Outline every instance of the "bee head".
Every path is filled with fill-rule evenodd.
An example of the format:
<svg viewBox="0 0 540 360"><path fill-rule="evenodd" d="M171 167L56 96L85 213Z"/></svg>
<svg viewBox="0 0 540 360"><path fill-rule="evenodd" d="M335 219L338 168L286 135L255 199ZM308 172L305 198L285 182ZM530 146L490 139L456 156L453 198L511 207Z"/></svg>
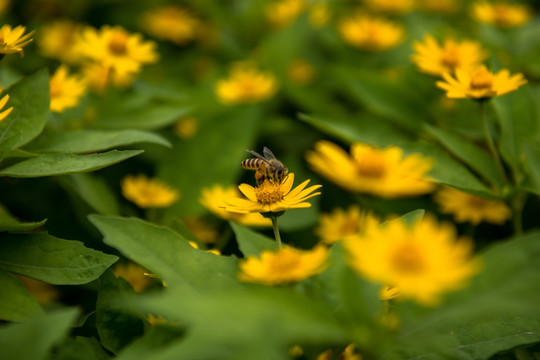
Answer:
<svg viewBox="0 0 540 360"><path fill-rule="evenodd" d="M276 172L279 178L282 179L288 174L288 169L285 167L281 168L279 168Z"/></svg>

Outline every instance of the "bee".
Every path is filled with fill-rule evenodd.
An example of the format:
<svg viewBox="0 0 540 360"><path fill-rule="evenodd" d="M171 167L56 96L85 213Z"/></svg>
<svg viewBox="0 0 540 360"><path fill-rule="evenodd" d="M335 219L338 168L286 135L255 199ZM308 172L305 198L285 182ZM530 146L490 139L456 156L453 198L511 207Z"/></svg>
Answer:
<svg viewBox="0 0 540 360"><path fill-rule="evenodd" d="M288 173L288 169L284 166L282 162L277 159L270 149L264 146L263 152L264 156L252 150L245 150L255 157L242 161L241 166L246 169L256 171L255 178L258 185L262 184L266 178L267 179L280 183Z"/></svg>

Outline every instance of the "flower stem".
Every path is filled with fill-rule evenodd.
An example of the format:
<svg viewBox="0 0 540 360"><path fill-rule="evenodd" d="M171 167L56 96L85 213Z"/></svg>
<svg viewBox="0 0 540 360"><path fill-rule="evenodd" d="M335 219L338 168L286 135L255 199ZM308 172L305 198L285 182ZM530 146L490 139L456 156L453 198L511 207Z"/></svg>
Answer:
<svg viewBox="0 0 540 360"><path fill-rule="evenodd" d="M495 145L490 133L487 120L485 101L480 101L480 108L482 120L483 128L487 144L498 169L503 180L507 182L506 175L502 163Z"/></svg>
<svg viewBox="0 0 540 360"><path fill-rule="evenodd" d="M516 235L522 235L523 231L522 214L524 205L526 200L526 194L523 192L517 192L511 200L512 216L513 225Z"/></svg>
<svg viewBox="0 0 540 360"><path fill-rule="evenodd" d="M276 216L271 216L272 225L276 241L278 245L278 248L282 249L282 244L278 226L278 217Z"/></svg>

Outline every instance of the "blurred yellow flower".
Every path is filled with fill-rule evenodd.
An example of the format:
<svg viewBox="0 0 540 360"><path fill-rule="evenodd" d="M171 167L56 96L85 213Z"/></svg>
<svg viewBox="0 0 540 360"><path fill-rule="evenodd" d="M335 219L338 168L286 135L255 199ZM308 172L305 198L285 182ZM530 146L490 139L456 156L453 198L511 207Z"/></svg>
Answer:
<svg viewBox="0 0 540 360"><path fill-rule="evenodd" d="M445 73L454 73L457 68L469 69L478 67L487 56L487 54L478 42L474 41L465 40L458 42L451 38L446 38L441 46L434 37L430 35L426 35L423 42L416 41L413 45L415 53L412 57L413 61L421 71L433 75L437 75L441 76Z"/></svg>
<svg viewBox="0 0 540 360"><path fill-rule="evenodd" d="M351 344L347 345L342 354L340 358L342 360L362 360L362 356L356 352L356 347L354 344Z"/></svg>
<svg viewBox="0 0 540 360"><path fill-rule="evenodd" d="M25 27L20 25L14 28L9 25L3 25L0 29L0 54L5 54L18 53L21 57L25 55L24 54L23 47L30 43L33 39L29 38L33 35L34 31L31 32L23 36L24 32L27 31Z"/></svg>
<svg viewBox="0 0 540 360"><path fill-rule="evenodd" d="M329 252L325 246L319 245L310 250L301 250L288 246L284 246L276 251L263 251L259 258L250 256L239 264L240 272L238 275L238 279L245 282L258 283L268 285L275 285L300 281L320 273L326 269L328 265Z"/></svg>
<svg viewBox="0 0 540 360"><path fill-rule="evenodd" d="M126 87L132 84L135 79L136 73L131 73L127 72L123 73L118 73L113 67L99 63L87 63L82 67L82 72L85 82L94 93L103 94L110 85L120 88Z"/></svg>
<svg viewBox="0 0 540 360"><path fill-rule="evenodd" d="M529 21L532 16L532 11L528 6L520 4L514 4L503 1L488 2L486 1L478 1L472 5L471 12L474 19L479 22L502 28L511 28L518 27Z"/></svg>
<svg viewBox="0 0 540 360"><path fill-rule="evenodd" d="M320 237L322 242L326 244L332 244L347 237L356 235L369 225L378 224L379 220L372 214L368 212L361 211L357 205L353 205L346 209L336 208L330 213L319 215L319 226L315 229L316 234Z"/></svg>
<svg viewBox="0 0 540 360"><path fill-rule="evenodd" d="M178 191L174 189L154 178L149 178L144 175L140 174L138 175L128 175L122 180L121 185L122 193L125 198L131 201L141 208L150 208L167 207L176 202L179 197Z"/></svg>
<svg viewBox="0 0 540 360"><path fill-rule="evenodd" d="M191 231L200 242L204 244L211 244L216 243L219 237L219 232L216 227L204 221L201 217L195 216L191 216L182 219L187 228Z"/></svg>
<svg viewBox="0 0 540 360"><path fill-rule="evenodd" d="M350 156L338 146L328 141L320 141L314 145L316 149L307 153L307 160L313 169L342 188L355 193L366 193L385 198L395 198L422 195L433 191L435 184L428 179L426 173L433 167L433 161L418 154L413 154L404 157L403 152L400 148L393 146L384 149L380 149L359 143L352 144Z"/></svg>
<svg viewBox="0 0 540 360"><path fill-rule="evenodd" d="M477 100L485 100L496 96L500 96L518 89L521 86L527 83L522 74L518 73L511 76L508 70L504 69L495 74L482 65L474 69L456 69L456 73L455 78L451 75L447 73L442 75L445 81L439 81L435 84L440 88L446 91L446 96L450 98L469 98Z"/></svg>
<svg viewBox="0 0 540 360"><path fill-rule="evenodd" d="M457 222L468 222L476 225L483 221L494 224L503 225L511 216L511 212L509 208L503 201L480 198L480 197L448 187L444 187L435 193L435 202L439 205L441 213L452 214Z"/></svg>
<svg viewBox="0 0 540 360"><path fill-rule="evenodd" d="M67 66L61 64L50 78L49 82L50 90L50 110L57 113L62 112L66 109L77 106L81 97L86 92L86 87L83 81L77 76L69 76Z"/></svg>
<svg viewBox="0 0 540 360"><path fill-rule="evenodd" d="M373 11L389 13L390 14L404 14L410 12L414 9L415 5L415 0L363 0L366 6Z"/></svg>
<svg viewBox="0 0 540 360"><path fill-rule="evenodd" d="M237 188L248 198L231 198L224 201L222 205L227 211L243 214L258 212L260 213L273 212L281 212L290 209L311 207L310 203L306 202L307 199L322 194L319 192L312 193L321 187L321 185L315 185L305 189L310 180L305 181L293 189L294 173L289 173L282 183L270 181L267 178L262 184L255 188L247 184L242 184Z"/></svg>
<svg viewBox="0 0 540 360"><path fill-rule="evenodd" d="M13 108L14 107L9 107L9 108L1 112L0 113L0 122L1 122L12 112ZM0 110L2 110L5 106L9 100L10 97L9 94L7 94L1 99L0 100Z"/></svg>
<svg viewBox="0 0 540 360"><path fill-rule="evenodd" d="M351 45L361 49L372 51L383 51L395 47L403 40L404 34L403 27L395 23L379 18L371 16L359 12L348 18L342 19L338 24L338 30L343 39Z"/></svg>
<svg viewBox="0 0 540 360"><path fill-rule="evenodd" d="M291 81L296 84L301 85L306 85L310 83L313 79L315 75L315 67L305 60L303 59L296 59L289 65L288 70L288 76Z"/></svg>
<svg viewBox="0 0 540 360"><path fill-rule="evenodd" d="M240 194L236 188L232 186L228 187L223 187L222 185L216 184L209 188L203 188L201 197L198 201L215 215L222 219L235 222L245 226L271 226L271 220L262 216L260 213L254 213L242 214L229 212L222 207L224 201L232 198L236 198L240 196Z"/></svg>
<svg viewBox="0 0 540 360"><path fill-rule="evenodd" d="M0 0L0 15L4 15L5 14L10 10L11 6L11 0Z"/></svg>
<svg viewBox="0 0 540 360"><path fill-rule="evenodd" d="M81 55L77 50L75 46L76 40L82 25L69 20L57 20L44 25L40 30L36 38L40 51L43 56L60 60L62 63L75 64L81 61Z"/></svg>
<svg viewBox="0 0 540 360"><path fill-rule="evenodd" d="M445 14L449 14L457 12L461 6L461 0L420 0L418 6L422 10L433 13Z"/></svg>
<svg viewBox="0 0 540 360"><path fill-rule="evenodd" d="M311 24L315 27L320 28L324 27L329 21L331 17L331 14L327 3L322 1L314 4L310 7L309 12L309 20Z"/></svg>
<svg viewBox="0 0 540 360"><path fill-rule="evenodd" d="M187 139L193 137L197 133L199 124L196 118L192 116L187 116L180 119L175 123L174 128L174 132L179 138L183 139Z"/></svg>
<svg viewBox="0 0 540 360"><path fill-rule="evenodd" d="M306 5L304 0L278 0L272 2L267 5L266 10L266 16L269 22L273 25L277 27L282 27L287 25L293 22L304 10Z"/></svg>
<svg viewBox="0 0 540 360"><path fill-rule="evenodd" d="M92 27L87 27L82 30L76 45L78 50L83 56L100 64L111 68L121 76L139 72L142 64L153 63L159 59L155 49L156 45L154 41L144 41L140 34L130 34L126 30L119 26L104 26L99 30Z"/></svg>
<svg viewBox="0 0 540 360"><path fill-rule="evenodd" d="M135 292L141 292L148 288L152 282L151 277L146 275L146 270L140 266L132 262L126 263L119 263L111 269L118 278L122 278L128 282L133 288Z"/></svg>
<svg viewBox="0 0 540 360"><path fill-rule="evenodd" d="M409 226L402 218L390 221L380 226L371 226L357 237L344 240L345 247L349 253L348 260L350 266L362 276L371 281L378 282L399 288L399 299L412 299L424 305L434 306L440 302L442 294L463 288L466 284L468 279L480 270L480 261L472 256L472 240L463 238L457 238L456 230L450 223L438 223L433 216L429 215Z"/></svg>
<svg viewBox="0 0 540 360"><path fill-rule="evenodd" d="M59 292L57 288L50 284L46 282L21 275L17 274L14 274L23 284L31 295L36 299L38 303L43 304L48 304L52 303L59 298Z"/></svg>
<svg viewBox="0 0 540 360"><path fill-rule="evenodd" d="M174 5L167 5L156 8L145 13L142 18L141 25L145 32L158 39L172 42L178 45L182 45L195 39L201 25L200 20L193 16L191 12L184 8Z"/></svg>
<svg viewBox="0 0 540 360"><path fill-rule="evenodd" d="M273 96L276 92L278 87L276 78L271 73L259 71L251 62L240 62L233 65L230 70L228 78L220 80L216 83L215 90L217 96L220 102L228 105L246 103L254 103L266 100Z"/></svg>

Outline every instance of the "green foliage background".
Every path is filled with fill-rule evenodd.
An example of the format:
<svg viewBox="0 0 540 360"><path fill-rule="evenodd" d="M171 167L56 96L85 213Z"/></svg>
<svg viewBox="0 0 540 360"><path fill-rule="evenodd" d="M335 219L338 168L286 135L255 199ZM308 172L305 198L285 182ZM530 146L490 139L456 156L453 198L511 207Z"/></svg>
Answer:
<svg viewBox="0 0 540 360"><path fill-rule="evenodd" d="M287 359L290 346L301 345L308 360L329 348L337 359L347 344L354 343L364 359L532 359L540 357L540 236L538 219L540 186L540 24L537 1L532 21L515 30L500 30L475 23L464 10L456 15L435 16L416 11L399 19L407 29L406 41L397 48L373 55L348 46L338 36L333 22L321 29L312 28L305 13L285 28L274 29L265 22L264 9L271 0L201 1L178 1L219 30L215 44L191 43L181 47L159 41L160 62L146 67L138 80L129 89L109 89L104 96L86 95L78 107L57 115L49 112L49 74L59 63L41 56L33 43L25 48L25 57L5 56L0 66L0 81L15 110L0 126L0 318L0 357L7 359ZM385 327L380 320L386 310L378 297L378 286L361 279L346 266L340 244L331 247L331 266L323 274L294 285L273 287L241 283L236 278L240 258L276 248L269 230L253 230L217 219L199 204L201 188L215 184L231 185L253 180L239 165L246 156L245 150L269 147L300 179L311 178L313 184L324 184L322 196L312 199L312 208L289 212L280 221L284 242L308 249L319 240L313 232L319 213L356 203L382 216L393 214L413 218L438 211L429 196L404 200L383 200L368 196L352 196L311 171L303 158L319 139L328 139L347 148L353 141L378 146L398 145L408 154L417 152L436 159L430 175L439 183L488 198L504 199L520 217L503 225L458 226L460 233L472 235L485 266L467 289L446 296L441 307L427 308L408 302L396 302L391 309L401 321L397 329ZM478 40L490 51L489 66L524 73L529 84L488 104L488 119L510 180L503 180L485 146L478 107L471 100L458 101L450 111L441 105L442 91L435 88L434 78L419 73L410 60L412 42L427 33L440 37L450 34ZM37 30L53 18L67 18L95 26L120 24L130 31L141 31L138 22L142 12L165 2L114 0L17 0L1 21ZM212 90L217 79L224 77L231 62L250 58L276 75L281 86L278 94L269 101L250 105L227 106L219 103ZM182 198L170 208L145 213L121 197L120 181L125 175L141 173L156 176L179 190ZM223 257L190 247L187 240L196 240L183 221L200 216L220 232ZM111 265L130 260L140 265L167 283L166 289L157 279L148 292L137 295L126 281L113 275ZM27 276L54 285L61 296L55 303L40 305L14 274ZM288 65L297 58L305 58L317 68L315 81L307 86L296 85L287 76ZM180 140L172 130L177 120L186 114L196 117L200 126L194 137ZM337 19L358 4L352 1L327 1ZM148 313L165 317L168 323L152 327L147 320ZM211 64L206 72L195 71L202 61Z"/></svg>

